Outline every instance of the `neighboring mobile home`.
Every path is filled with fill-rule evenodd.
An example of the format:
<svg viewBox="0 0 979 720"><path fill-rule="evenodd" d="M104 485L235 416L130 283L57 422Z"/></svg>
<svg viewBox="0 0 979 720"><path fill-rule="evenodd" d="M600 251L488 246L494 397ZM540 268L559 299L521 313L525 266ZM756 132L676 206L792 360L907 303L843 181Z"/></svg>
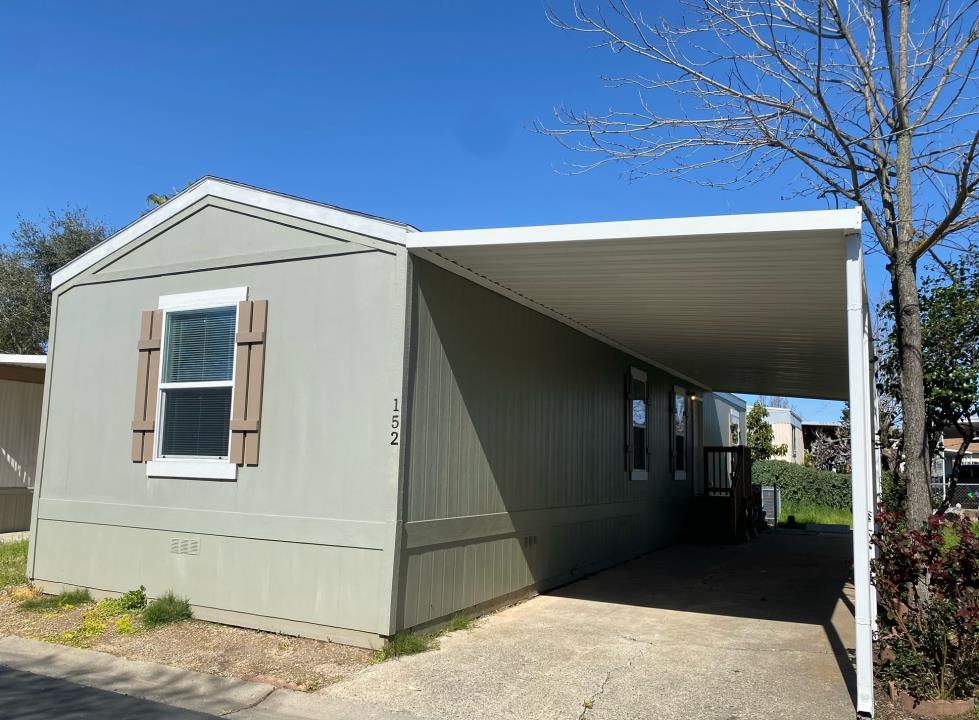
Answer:
<svg viewBox="0 0 979 720"><path fill-rule="evenodd" d="M169 589L189 597L199 618L373 646L392 634L563 583L671 542L684 525L701 469L705 434L725 443L732 416L705 393L722 390L852 399L858 428L869 427L872 389L861 379L869 364L857 210L436 233L207 177L55 273L46 399L29 573L46 590L75 585L115 593L143 584L152 596ZM742 272L749 265L755 273L777 278L781 302L772 308L770 283L756 293L745 289ZM854 493L873 486L871 459L858 448L854 463L867 476ZM779 331L779 354L767 353L765 338ZM870 658L862 639L857 661ZM860 494L855 513L870 500Z"/></svg>
<svg viewBox="0 0 979 720"><path fill-rule="evenodd" d="M773 442L777 446L782 445L786 446L786 452L780 455L775 456L771 459L781 460L798 464L805 464L805 445L803 433L803 424L801 418L792 408L766 407L768 414L767 421L773 429L774 438Z"/></svg>
<svg viewBox="0 0 979 720"><path fill-rule="evenodd" d="M46 357L42 355L6 355L0 355L0 533L24 531L30 529L32 497L35 481L35 471L40 423Z"/></svg>

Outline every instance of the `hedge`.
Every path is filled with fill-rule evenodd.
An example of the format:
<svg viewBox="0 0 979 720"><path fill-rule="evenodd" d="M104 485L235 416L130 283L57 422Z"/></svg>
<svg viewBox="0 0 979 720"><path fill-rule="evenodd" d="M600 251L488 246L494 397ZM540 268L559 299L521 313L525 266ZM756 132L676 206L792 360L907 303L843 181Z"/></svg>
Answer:
<svg viewBox="0 0 979 720"><path fill-rule="evenodd" d="M825 471L793 463L776 460L754 461L752 468L752 484L767 486L778 486L781 491L781 500L785 502L819 505L850 510L851 504L851 478L850 474Z"/></svg>
<svg viewBox="0 0 979 720"><path fill-rule="evenodd" d="M754 461L752 468L752 484L766 486L777 485L781 490L782 502L789 502L820 505L850 510L851 506L851 475L846 473L836 473L778 460ZM888 471L883 471L881 479L881 504L886 512L903 512L906 493L904 482Z"/></svg>

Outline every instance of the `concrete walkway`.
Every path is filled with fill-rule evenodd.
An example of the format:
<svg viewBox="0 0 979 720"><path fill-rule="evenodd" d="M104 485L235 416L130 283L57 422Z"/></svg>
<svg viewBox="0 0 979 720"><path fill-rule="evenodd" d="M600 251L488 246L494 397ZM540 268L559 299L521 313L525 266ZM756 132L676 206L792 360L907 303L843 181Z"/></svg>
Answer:
<svg viewBox="0 0 979 720"><path fill-rule="evenodd" d="M854 642L849 577L851 545L849 535L779 532L740 546L675 546L610 570L486 618L475 629L444 636L439 650L375 666L317 695L373 704L426 718L535 720L582 717L595 720L708 719L853 720L851 693L854 673L851 658Z"/></svg>

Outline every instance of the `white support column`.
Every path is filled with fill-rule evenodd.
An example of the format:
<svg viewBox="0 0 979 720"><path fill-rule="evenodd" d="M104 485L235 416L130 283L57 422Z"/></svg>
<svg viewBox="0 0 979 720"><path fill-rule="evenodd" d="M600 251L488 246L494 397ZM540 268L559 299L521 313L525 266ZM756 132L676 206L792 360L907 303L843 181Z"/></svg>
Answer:
<svg viewBox="0 0 979 720"><path fill-rule="evenodd" d="M876 492L874 474L875 455L872 440L869 328L865 299L862 242L859 234L848 236L846 270L849 384L851 433L852 492L856 642L857 714L871 718L874 712L872 651L873 645L872 619L875 612L870 575L871 546L870 540L873 512L871 501Z"/></svg>
<svg viewBox="0 0 979 720"><path fill-rule="evenodd" d="M867 483L867 492L869 515L869 532L873 533L877 530L874 518L878 510L882 495L881 478L881 455L879 443L880 413L875 377L875 350L873 346L873 328L869 311L865 304L865 358L867 376L868 442L867 446L870 458L871 481ZM877 632L877 590L871 582L869 586L871 617L872 634ZM877 548L871 545L871 558L875 560L878 555Z"/></svg>

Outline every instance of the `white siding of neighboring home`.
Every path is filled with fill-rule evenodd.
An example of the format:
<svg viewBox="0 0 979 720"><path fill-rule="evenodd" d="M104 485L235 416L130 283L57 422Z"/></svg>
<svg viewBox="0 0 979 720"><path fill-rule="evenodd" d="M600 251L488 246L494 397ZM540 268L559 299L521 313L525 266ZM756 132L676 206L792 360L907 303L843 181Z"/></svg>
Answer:
<svg viewBox="0 0 979 720"><path fill-rule="evenodd" d="M0 380L0 532L25 530L29 527L32 489L34 482L43 387L41 383Z"/></svg>

